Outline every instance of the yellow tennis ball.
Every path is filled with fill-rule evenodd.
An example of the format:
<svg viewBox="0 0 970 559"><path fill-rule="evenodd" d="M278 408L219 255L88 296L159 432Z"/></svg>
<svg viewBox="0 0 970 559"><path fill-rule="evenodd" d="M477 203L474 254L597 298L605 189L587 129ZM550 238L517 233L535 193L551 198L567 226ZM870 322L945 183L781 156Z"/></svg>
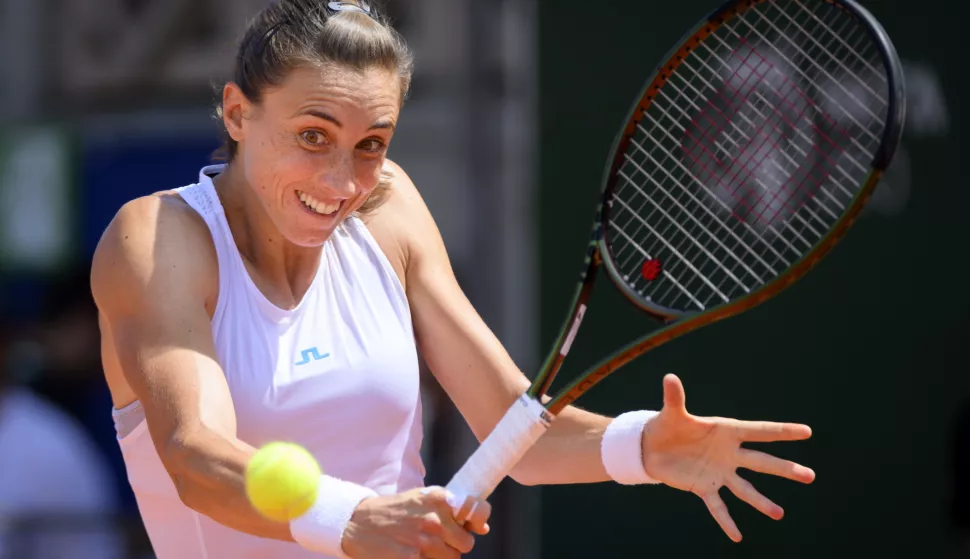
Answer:
<svg viewBox="0 0 970 559"><path fill-rule="evenodd" d="M254 509L268 519L279 522L287 522L302 515L314 504L317 494L321 473L319 465L313 456L301 446L285 442L274 442L261 447L247 465L245 476L245 487L247 496Z"/></svg>

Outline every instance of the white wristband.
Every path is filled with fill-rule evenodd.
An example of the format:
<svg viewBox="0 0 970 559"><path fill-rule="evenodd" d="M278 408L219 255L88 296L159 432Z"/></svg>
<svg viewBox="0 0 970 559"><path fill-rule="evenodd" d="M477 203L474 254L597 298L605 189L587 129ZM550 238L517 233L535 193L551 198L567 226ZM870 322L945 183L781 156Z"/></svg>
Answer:
<svg viewBox="0 0 970 559"><path fill-rule="evenodd" d="M601 444L601 455L603 464L607 472L614 481L623 485L654 484L661 482L650 477L644 468L642 442L643 431L648 422L656 416L659 412L643 410L624 413L612 420L604 433Z"/></svg>
<svg viewBox="0 0 970 559"><path fill-rule="evenodd" d="M366 498L379 496L372 489L322 474L315 504L307 512L290 523L291 534L296 542L307 550L344 559L348 559L341 546L343 534L357 506Z"/></svg>

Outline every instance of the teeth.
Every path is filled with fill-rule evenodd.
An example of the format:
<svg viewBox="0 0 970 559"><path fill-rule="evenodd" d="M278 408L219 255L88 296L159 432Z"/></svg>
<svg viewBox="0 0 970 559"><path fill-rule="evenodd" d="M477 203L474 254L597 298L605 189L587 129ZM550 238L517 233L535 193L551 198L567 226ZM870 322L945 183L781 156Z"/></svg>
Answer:
<svg viewBox="0 0 970 559"><path fill-rule="evenodd" d="M340 206L339 202L336 203L326 204L318 200L312 196L302 191L298 191L299 198L306 206L318 213L325 215L329 215L338 210Z"/></svg>

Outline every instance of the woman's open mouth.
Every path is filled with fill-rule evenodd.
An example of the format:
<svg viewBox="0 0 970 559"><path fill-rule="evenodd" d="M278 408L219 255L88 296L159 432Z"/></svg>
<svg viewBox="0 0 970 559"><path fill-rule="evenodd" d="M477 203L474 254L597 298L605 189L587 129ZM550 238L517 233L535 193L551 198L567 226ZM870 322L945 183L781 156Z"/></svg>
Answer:
<svg viewBox="0 0 970 559"><path fill-rule="evenodd" d="M296 193L303 205L310 210L320 215L329 216L335 213L340 209L342 202L326 203L320 201L307 193L300 191L296 191Z"/></svg>

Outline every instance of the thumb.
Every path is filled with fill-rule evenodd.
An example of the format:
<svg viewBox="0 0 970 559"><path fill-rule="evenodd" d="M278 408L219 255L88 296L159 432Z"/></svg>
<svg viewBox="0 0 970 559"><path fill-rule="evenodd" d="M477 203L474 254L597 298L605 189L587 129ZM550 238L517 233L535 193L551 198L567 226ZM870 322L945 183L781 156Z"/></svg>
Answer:
<svg viewBox="0 0 970 559"><path fill-rule="evenodd" d="M680 379L675 374L666 374L663 380L664 398L664 408L669 408L673 411L686 413L686 397L684 388Z"/></svg>
<svg viewBox="0 0 970 559"><path fill-rule="evenodd" d="M456 520L467 529L479 535L486 535L490 530L489 526L487 522L491 513L491 505L485 500L474 497L469 497L456 515Z"/></svg>

